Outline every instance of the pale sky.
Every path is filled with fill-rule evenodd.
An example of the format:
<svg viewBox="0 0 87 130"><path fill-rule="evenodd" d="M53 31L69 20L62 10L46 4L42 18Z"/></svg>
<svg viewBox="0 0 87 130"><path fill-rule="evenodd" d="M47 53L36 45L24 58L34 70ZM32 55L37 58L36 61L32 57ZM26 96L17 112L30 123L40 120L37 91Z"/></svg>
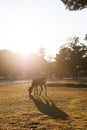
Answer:
<svg viewBox="0 0 87 130"><path fill-rule="evenodd" d="M84 9L80 11L68 11L60 0L0 0L0 49L8 49L21 52L34 52L38 50L41 47L45 48L48 55L54 55L57 53L60 46L65 43L66 39L72 36L77 36L81 38L84 38L87 33L87 9Z"/></svg>

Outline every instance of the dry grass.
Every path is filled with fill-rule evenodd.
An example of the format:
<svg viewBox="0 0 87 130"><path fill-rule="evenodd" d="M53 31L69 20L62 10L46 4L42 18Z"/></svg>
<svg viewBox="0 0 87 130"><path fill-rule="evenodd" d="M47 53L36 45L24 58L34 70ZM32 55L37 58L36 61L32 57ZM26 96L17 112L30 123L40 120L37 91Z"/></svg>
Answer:
<svg viewBox="0 0 87 130"><path fill-rule="evenodd" d="M52 81L48 82L48 97L45 96L43 91L42 97L36 96L38 97L33 96L33 95L29 97L28 88L31 84L31 83L20 83L11 84L13 83L5 84L0 84L0 130L87 130L87 82L82 80L83 81L70 81L63 80L59 81Z"/></svg>

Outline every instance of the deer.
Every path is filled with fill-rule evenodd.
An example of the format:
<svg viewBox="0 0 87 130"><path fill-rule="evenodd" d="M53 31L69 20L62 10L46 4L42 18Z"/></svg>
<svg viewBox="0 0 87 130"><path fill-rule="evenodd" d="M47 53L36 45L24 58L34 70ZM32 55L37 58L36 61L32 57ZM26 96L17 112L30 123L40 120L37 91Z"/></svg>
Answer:
<svg viewBox="0 0 87 130"><path fill-rule="evenodd" d="M34 95L37 95L35 94L40 95L41 95L44 87L45 91L45 95L47 95L46 81L46 78L40 77L38 78L36 78L32 80L31 88L30 86L29 89L29 94L30 96L34 88ZM38 94L38 86L40 86L40 93Z"/></svg>

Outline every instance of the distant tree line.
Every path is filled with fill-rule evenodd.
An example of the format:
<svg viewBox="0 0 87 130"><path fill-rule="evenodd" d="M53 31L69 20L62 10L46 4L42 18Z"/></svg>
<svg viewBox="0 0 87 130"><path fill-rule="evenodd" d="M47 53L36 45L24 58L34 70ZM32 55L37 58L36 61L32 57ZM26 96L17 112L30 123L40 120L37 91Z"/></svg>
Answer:
<svg viewBox="0 0 87 130"><path fill-rule="evenodd" d="M34 74L35 75L39 75L41 73L45 73L46 71L47 62L44 57L43 54L44 49L43 48L42 52L38 52L38 54L26 54L26 55L19 53L14 53L8 50L0 50L0 76L3 76L4 78L8 78L12 77L10 78L15 79L18 77L22 78L21 77L21 76L24 77L28 77Z"/></svg>
<svg viewBox="0 0 87 130"><path fill-rule="evenodd" d="M71 39L70 37L68 43L62 46L56 55L54 62L50 57L50 60L46 59L45 58L45 48L40 48L37 54L28 54L24 55L19 53L14 53L8 50L0 50L0 76L2 76L6 79L11 79L13 80L19 78L32 78L35 76L45 75L46 76L50 78L53 77L60 78L67 77L71 77L74 79L78 79L78 77L83 76L87 76L87 46L83 43L81 43L79 37L72 37ZM85 39L87 42L87 35L85 35Z"/></svg>

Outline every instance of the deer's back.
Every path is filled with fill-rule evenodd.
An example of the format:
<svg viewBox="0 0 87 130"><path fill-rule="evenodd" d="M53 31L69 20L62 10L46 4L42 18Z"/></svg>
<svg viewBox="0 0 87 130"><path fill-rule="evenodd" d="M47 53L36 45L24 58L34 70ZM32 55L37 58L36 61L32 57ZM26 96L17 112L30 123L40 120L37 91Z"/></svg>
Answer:
<svg viewBox="0 0 87 130"><path fill-rule="evenodd" d="M45 85L46 83L46 79L44 78L37 78L33 79L32 83L34 86Z"/></svg>

